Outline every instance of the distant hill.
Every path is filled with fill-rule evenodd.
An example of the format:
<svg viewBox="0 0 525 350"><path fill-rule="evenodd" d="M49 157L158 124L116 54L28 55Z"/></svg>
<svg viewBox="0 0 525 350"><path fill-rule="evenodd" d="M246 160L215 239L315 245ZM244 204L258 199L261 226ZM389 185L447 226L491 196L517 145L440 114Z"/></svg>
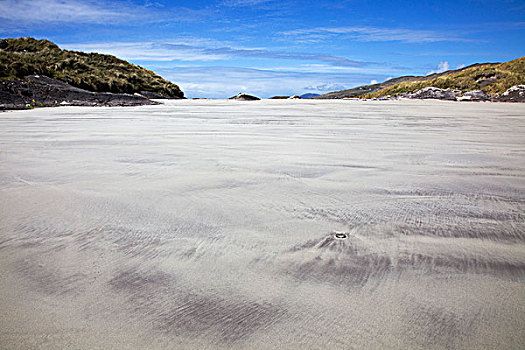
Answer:
<svg viewBox="0 0 525 350"><path fill-rule="evenodd" d="M183 98L184 94L178 86L168 81L151 71L112 56L95 53L87 53L76 51L62 50L55 44L47 40L37 40L33 38L21 38L17 39L0 39L0 79L24 80L25 76L36 75L42 75L62 81L78 88L93 92L132 93L142 93L146 95L153 92L151 96L171 98Z"/></svg>
<svg viewBox="0 0 525 350"><path fill-rule="evenodd" d="M462 91L483 90L488 96L493 96L501 94L509 88L516 85L525 84L525 56L505 63L493 63L475 64L464 68L433 74L426 76L405 76L391 79L382 83L361 86L351 89L333 92L315 97L319 99L358 98L376 98L388 96L396 96L405 93L413 93L425 87L435 87L443 89L454 89Z"/></svg>
<svg viewBox="0 0 525 350"><path fill-rule="evenodd" d="M321 95L313 93L306 93L302 95L300 95L301 100L302 99L307 99L314 98Z"/></svg>

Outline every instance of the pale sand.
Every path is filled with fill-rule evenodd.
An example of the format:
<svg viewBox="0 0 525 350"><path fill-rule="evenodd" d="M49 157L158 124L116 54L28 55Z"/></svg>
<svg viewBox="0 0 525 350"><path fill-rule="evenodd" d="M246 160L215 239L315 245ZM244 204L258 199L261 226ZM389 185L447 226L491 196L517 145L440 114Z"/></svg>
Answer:
<svg viewBox="0 0 525 350"><path fill-rule="evenodd" d="M516 349L525 348L525 104L512 104L405 101L380 102L281 100L251 102L188 100L135 108L60 108L0 113L0 349L21 349ZM335 240L330 234L333 230L350 232L348 240Z"/></svg>

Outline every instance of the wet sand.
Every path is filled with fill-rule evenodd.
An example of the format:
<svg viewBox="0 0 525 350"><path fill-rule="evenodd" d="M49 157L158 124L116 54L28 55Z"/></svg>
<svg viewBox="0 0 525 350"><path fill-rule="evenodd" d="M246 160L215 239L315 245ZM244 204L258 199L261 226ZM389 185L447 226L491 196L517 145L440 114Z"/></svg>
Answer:
<svg viewBox="0 0 525 350"><path fill-rule="evenodd" d="M525 348L525 104L514 104L407 101L362 102L350 101L269 100L256 102L185 100L154 106L115 108L67 107L0 113L0 348L17 349L511 349ZM348 232L348 239L335 239L333 231Z"/></svg>

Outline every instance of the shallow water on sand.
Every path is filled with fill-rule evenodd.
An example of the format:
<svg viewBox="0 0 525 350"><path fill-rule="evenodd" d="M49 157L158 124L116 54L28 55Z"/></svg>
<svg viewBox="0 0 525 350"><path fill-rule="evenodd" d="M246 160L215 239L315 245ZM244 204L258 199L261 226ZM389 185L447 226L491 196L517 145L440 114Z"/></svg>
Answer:
<svg viewBox="0 0 525 350"><path fill-rule="evenodd" d="M511 349L525 348L525 104L464 103L417 101L362 102L350 101L183 101L168 101L165 105L128 108L57 108L0 113L0 331L0 344L7 349L105 349L109 348L246 349ZM334 238L333 231L348 232L347 239Z"/></svg>

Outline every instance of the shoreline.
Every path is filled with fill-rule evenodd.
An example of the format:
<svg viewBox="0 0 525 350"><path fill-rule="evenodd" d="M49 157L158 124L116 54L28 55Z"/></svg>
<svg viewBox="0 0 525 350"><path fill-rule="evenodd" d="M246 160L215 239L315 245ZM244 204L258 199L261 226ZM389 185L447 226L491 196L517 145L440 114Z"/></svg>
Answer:
<svg viewBox="0 0 525 350"><path fill-rule="evenodd" d="M77 107L84 107L101 108L105 107L114 108L134 107L149 106L147 105L155 106L162 105L169 101L177 101L174 103L185 101L231 101L234 103L245 104L243 103L252 104L266 102L276 103L278 104L312 102L328 103L339 101L365 102L363 103L374 102L414 101L425 102L442 102L460 104L511 104L522 104L522 101L497 101L499 100L476 101L462 100L454 101L442 99L426 99L404 98L372 98L368 99L350 98L328 99L295 99L291 100L285 99L280 99L264 98L254 101L242 101L232 100L228 98L185 98L183 99L148 99L153 103L133 104L116 104L112 105L104 104L87 105L81 103L59 104L48 106L35 106L30 108L0 109L0 113L4 112L38 110L52 108Z"/></svg>

